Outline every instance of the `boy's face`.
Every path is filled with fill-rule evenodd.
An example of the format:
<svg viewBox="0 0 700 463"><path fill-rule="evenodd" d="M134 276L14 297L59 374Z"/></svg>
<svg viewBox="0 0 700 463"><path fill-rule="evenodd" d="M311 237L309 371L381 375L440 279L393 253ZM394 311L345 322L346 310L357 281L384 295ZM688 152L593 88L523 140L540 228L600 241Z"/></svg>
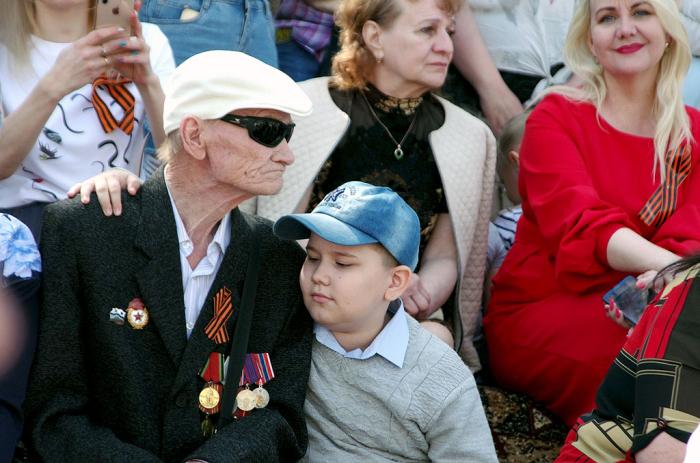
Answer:
<svg viewBox="0 0 700 463"><path fill-rule="evenodd" d="M374 245L344 246L329 242L312 233L307 245L307 256L300 273L300 284L305 305L314 321L334 332L354 333L382 326L389 300L384 297L391 284L393 272L380 248Z"/></svg>

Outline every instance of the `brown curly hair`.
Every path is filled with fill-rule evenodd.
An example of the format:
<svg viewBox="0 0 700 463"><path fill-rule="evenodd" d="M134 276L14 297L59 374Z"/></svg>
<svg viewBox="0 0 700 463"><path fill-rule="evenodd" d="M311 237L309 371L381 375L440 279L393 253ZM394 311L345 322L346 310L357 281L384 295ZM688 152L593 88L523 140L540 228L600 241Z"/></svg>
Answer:
<svg viewBox="0 0 700 463"><path fill-rule="evenodd" d="M341 89L365 89L368 78L374 68L375 60L372 54L367 48L362 35L362 30L365 23L370 20L375 22L384 29L390 27L400 14L401 10L400 0L343 0L336 13L336 23L340 30L340 51L333 57L331 85ZM457 14L464 0L442 0L441 8L450 15ZM404 0L413 3L418 0Z"/></svg>

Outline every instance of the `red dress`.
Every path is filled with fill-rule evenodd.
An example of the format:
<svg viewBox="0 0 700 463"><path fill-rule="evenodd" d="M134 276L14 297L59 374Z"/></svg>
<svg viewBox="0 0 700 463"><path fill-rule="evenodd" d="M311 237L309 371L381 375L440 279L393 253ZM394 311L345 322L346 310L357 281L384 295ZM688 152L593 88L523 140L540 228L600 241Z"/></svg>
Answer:
<svg viewBox="0 0 700 463"><path fill-rule="evenodd" d="M592 409L596 390L614 358L624 343L626 331L604 316L602 296L626 275L609 268L606 257L608 240L620 227L628 227L655 244L681 256L700 249L700 150L696 142L691 145L692 164L690 174L679 186L676 211L659 227L649 227L637 215L659 185L658 174L652 179L654 157L653 140L621 132L597 116L593 104L572 101L560 95L549 95L538 106L528 119L521 149L519 186L522 198L523 214L518 225L515 242L494 280L491 303L483 321L492 369L497 381L506 388L526 393L544 404L571 425L579 415ZM695 139L700 140L700 112L687 107Z"/></svg>

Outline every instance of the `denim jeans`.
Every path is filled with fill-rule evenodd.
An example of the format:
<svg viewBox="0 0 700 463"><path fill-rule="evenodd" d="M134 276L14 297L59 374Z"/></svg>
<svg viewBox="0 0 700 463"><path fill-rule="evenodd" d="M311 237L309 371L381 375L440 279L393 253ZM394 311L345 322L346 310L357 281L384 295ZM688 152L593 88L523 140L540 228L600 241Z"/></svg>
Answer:
<svg viewBox="0 0 700 463"><path fill-rule="evenodd" d="M279 68L294 80L298 82L317 77L321 64L316 60L315 56L303 48L295 40L289 40L282 43L277 43L277 50L278 54Z"/></svg>
<svg viewBox="0 0 700 463"><path fill-rule="evenodd" d="M700 57L693 57L690 67L685 80L684 94L684 104L700 109Z"/></svg>
<svg viewBox="0 0 700 463"><path fill-rule="evenodd" d="M144 0L140 13L140 20L158 25L168 38L174 53L176 65L191 56L204 51L217 49L241 51L277 68L277 55L274 39L274 24L269 5L267 0Z"/></svg>

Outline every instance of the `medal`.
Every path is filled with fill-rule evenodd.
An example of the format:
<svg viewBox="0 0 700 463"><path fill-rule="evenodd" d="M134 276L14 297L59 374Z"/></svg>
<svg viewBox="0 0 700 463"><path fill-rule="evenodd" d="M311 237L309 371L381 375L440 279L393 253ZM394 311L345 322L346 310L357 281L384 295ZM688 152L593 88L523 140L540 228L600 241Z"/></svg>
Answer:
<svg viewBox="0 0 700 463"><path fill-rule="evenodd" d="M198 401L200 410L207 415L216 414L220 411L221 396L223 389L224 355L216 352L211 352L209 358L199 374L206 383L200 392Z"/></svg>
<svg viewBox="0 0 700 463"><path fill-rule="evenodd" d="M237 407L243 411L247 412L252 410L256 407L257 399L256 395L248 389L243 389L237 394L236 399L236 403Z"/></svg>
<svg viewBox="0 0 700 463"><path fill-rule="evenodd" d="M133 329L141 330L148 324L149 318L148 310L147 309L139 298L134 298L129 304L126 314L127 320Z"/></svg>
<svg viewBox="0 0 700 463"><path fill-rule="evenodd" d="M264 408L268 405L270 398L269 393L263 388L261 384L253 391L256 398L255 408Z"/></svg>
<svg viewBox="0 0 700 463"><path fill-rule="evenodd" d="M214 410L218 405L220 401L220 393L217 389L214 384L210 383L199 393L199 401L200 407L210 412Z"/></svg>

